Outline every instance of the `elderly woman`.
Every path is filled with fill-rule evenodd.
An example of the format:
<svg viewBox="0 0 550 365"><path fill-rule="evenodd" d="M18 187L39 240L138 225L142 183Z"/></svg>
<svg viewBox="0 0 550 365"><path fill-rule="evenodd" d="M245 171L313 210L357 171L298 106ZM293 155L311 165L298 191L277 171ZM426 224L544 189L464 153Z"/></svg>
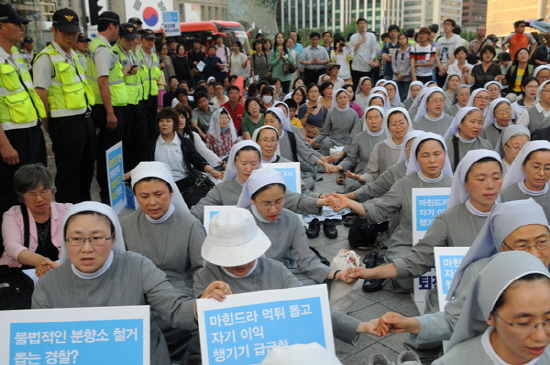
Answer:
<svg viewBox="0 0 550 365"><path fill-rule="evenodd" d="M513 114L511 105L508 99L499 97L490 102L484 122L484 127L480 135L480 137L489 141L495 149L502 132L510 125Z"/></svg>
<svg viewBox="0 0 550 365"><path fill-rule="evenodd" d="M518 125L511 125L504 130L501 134L494 151L499 153L502 158L506 173L510 169L511 165L525 144L525 143L529 142L531 136L529 131L526 127Z"/></svg>
<svg viewBox="0 0 550 365"><path fill-rule="evenodd" d="M206 136L206 146L221 158L227 156L233 145L238 142L239 138L232 119L228 111L223 106L213 113L210 123L208 132Z"/></svg>
<svg viewBox="0 0 550 365"><path fill-rule="evenodd" d="M424 93L413 123L414 129L419 129L428 132L432 132L444 136L446 132L452 123L453 118L445 112L446 101L444 91L438 87L430 88Z"/></svg>
<svg viewBox="0 0 550 365"><path fill-rule="evenodd" d="M2 225L2 233L5 251L0 259L0 265L7 265L11 267L35 268L37 276L40 277L50 270L58 266L57 261L62 242L62 218L65 213L72 205L52 202L55 189L53 179L44 165L40 164L29 164L19 167L14 176L14 186L21 205L14 206L4 213Z"/></svg>
<svg viewBox="0 0 550 365"><path fill-rule="evenodd" d="M422 82L418 81L412 81L409 86L406 98L403 102L404 106L407 110L410 109L415 99L422 89L424 85Z"/></svg>
<svg viewBox="0 0 550 365"><path fill-rule="evenodd" d="M355 91L355 100L360 106L363 110L367 104L367 99L369 98L371 90L374 86L370 77L365 76L361 77Z"/></svg>
<svg viewBox="0 0 550 365"><path fill-rule="evenodd" d="M40 279L36 285L32 300L32 307L36 309L144 305L149 305L166 320L179 328L193 330L197 329L194 299L190 295L174 288L166 278L165 274L148 259L136 253L126 251L121 228L116 214L112 208L98 202L84 202L71 207L65 215L63 225L63 244L60 256L60 266ZM165 340L152 320L151 325L150 348L151 364L171 365ZM230 291L226 283L216 282L208 286L202 296L223 299Z"/></svg>
<svg viewBox="0 0 550 365"><path fill-rule="evenodd" d="M121 222L122 230L127 249L140 254L148 258L160 269L165 273L168 280L174 287L189 294L193 285L192 278L195 271L203 265L200 255L200 249L206 235L204 228L200 222L190 214L166 165L159 162L141 162L132 172L132 188L139 207L136 211L124 217ZM163 333L168 344L171 358L176 361L182 357L192 336L191 332L172 328L170 324L161 319L157 312L153 312L153 318Z"/></svg>
<svg viewBox="0 0 550 365"><path fill-rule="evenodd" d="M281 263L266 257L272 246L270 239L255 223L253 216L248 210L240 208L234 208L217 213L211 221L209 233L202 248L202 256L206 262L205 266L195 274L195 281L194 291L196 295L200 295L205 287L212 278L219 278L227 281L232 289L233 293L244 293L263 290L283 289L297 287L301 284L292 273ZM376 321L364 322L332 309L331 313L334 335L338 338L348 343L355 343L359 333L377 334L371 329L376 327Z"/></svg>
<svg viewBox="0 0 550 365"><path fill-rule="evenodd" d="M469 151L479 149L485 149L492 150L493 148L490 142L484 139L479 136L483 126L483 117L482 113L478 108L470 107L465 107L460 110L453 120L453 122L445 134L444 137L449 150L449 159L454 170L459 163Z"/></svg>

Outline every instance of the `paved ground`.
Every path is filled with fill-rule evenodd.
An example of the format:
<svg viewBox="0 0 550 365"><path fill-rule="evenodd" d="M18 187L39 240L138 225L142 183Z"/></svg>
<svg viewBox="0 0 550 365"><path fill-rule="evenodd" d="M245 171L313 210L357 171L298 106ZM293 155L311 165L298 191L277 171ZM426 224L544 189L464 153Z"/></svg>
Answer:
<svg viewBox="0 0 550 365"><path fill-rule="evenodd" d="M374 353L384 353L390 361L396 362L398 354L404 350L403 343L408 338L408 334L391 334L383 338L362 334L355 346L350 345L335 339L336 354L344 365L355 365L368 364L369 356ZM368 320L379 317L389 311L398 312L406 316L415 316L419 314L417 309L409 294L399 294L382 290L375 293L366 293L361 291L360 296L349 314L361 320ZM318 249L323 256L330 260L334 257L341 248L350 249L347 238L349 228L342 225L337 225L339 236L334 239L327 238L321 230L320 237L310 240L310 245ZM339 187L335 182L337 174L319 174L324 180L316 183L316 192L322 193L335 192ZM48 166L51 172L55 175L55 164L51 150L51 141L46 137L49 150L48 157ZM99 188L95 179L92 186L92 199L99 202ZM355 251L363 257L366 252Z"/></svg>

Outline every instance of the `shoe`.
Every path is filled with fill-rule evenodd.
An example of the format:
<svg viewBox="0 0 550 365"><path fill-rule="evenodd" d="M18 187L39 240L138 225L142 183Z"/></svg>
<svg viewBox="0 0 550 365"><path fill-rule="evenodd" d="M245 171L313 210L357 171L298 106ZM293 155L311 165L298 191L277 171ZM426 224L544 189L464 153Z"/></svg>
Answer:
<svg viewBox="0 0 550 365"><path fill-rule="evenodd" d="M384 354L376 353L372 354L369 358L368 365L394 365L394 363L389 360Z"/></svg>
<svg viewBox="0 0 550 365"><path fill-rule="evenodd" d="M376 267L377 260L378 256L378 252L376 251L368 253L363 260L364 265L365 263L365 268L369 269L372 268Z"/></svg>
<svg viewBox="0 0 550 365"><path fill-rule="evenodd" d="M399 354L397 361L397 365L422 365L422 363L416 353L411 351L404 351Z"/></svg>
<svg viewBox="0 0 550 365"><path fill-rule="evenodd" d="M335 238L338 236L338 232L333 222L329 219L325 219L323 222L323 230L327 238Z"/></svg>
<svg viewBox="0 0 550 365"><path fill-rule="evenodd" d="M319 236L320 230L320 224L319 219L315 218L309 223L309 224L306 234L308 238L315 238Z"/></svg>
<svg viewBox="0 0 550 365"><path fill-rule="evenodd" d="M384 279L374 279L370 280L364 280L362 287L364 292L376 292L382 289L384 281ZM375 263L374 266L369 267L373 263L369 260L369 256L374 256L375 251L367 255L364 262L367 268L371 268L382 265L384 262L384 255L380 255L378 252L377 255L376 259L374 259ZM367 260L369 261L367 265Z"/></svg>
<svg viewBox="0 0 550 365"><path fill-rule="evenodd" d="M348 227L352 226L358 216L356 214L352 213L343 217L343 224Z"/></svg>

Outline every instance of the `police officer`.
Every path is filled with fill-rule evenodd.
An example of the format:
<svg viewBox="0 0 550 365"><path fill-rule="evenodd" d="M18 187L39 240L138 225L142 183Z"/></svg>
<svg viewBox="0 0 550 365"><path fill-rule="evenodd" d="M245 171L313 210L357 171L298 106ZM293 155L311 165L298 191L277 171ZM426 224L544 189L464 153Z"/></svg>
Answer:
<svg viewBox="0 0 550 365"><path fill-rule="evenodd" d="M86 71L87 69L87 59L89 55L89 44L92 40L84 33L79 33L78 36L77 40L73 49L78 55L78 59L81 64Z"/></svg>
<svg viewBox="0 0 550 365"><path fill-rule="evenodd" d="M141 31L143 29L142 24L143 24L139 17L131 17L128 21L128 23L132 24L136 26L138 31Z"/></svg>
<svg viewBox="0 0 550 365"><path fill-rule="evenodd" d="M91 109L95 98L86 78L85 70L79 60L80 56L72 49L77 42L80 29L78 16L73 10L66 8L58 10L53 14L52 21L53 42L42 50L36 57L33 78L35 87L46 108L47 116L43 121L45 128L50 134L57 170L55 181L57 190L55 198L57 202L76 204L83 201L91 200L90 190L95 160L96 144L95 128L90 117Z"/></svg>
<svg viewBox="0 0 550 365"><path fill-rule="evenodd" d="M139 103L143 98L143 88L140 75L137 71L139 68L139 62L135 52L136 44L136 40L139 36L137 26L129 23L122 23L120 27L117 43L113 46L113 50L118 56L123 68L129 67L137 72L124 77L128 95L128 104L125 108L125 121L123 142L124 158L124 167L126 171L130 171L140 162L146 159L147 153L145 146L147 143L147 121L144 113Z"/></svg>
<svg viewBox="0 0 550 365"><path fill-rule="evenodd" d="M27 66L29 70L32 70L32 66L33 62L34 59L37 54L34 50L34 42L32 37L25 37L23 41L23 43L22 47L20 51L23 59L24 59Z"/></svg>
<svg viewBox="0 0 550 365"><path fill-rule="evenodd" d="M123 139L124 108L127 104L128 98L126 87L123 77L130 69L123 70L122 65L119 61L110 44L118 39L120 20L119 15L111 11L105 11L98 16L98 34L90 44L90 57L88 61L87 77L94 92L96 103L92 109L92 119L99 132L97 139L97 172L96 176L100 189L100 197L102 202L109 204L107 167L105 153L111 147Z"/></svg>
<svg viewBox="0 0 550 365"><path fill-rule="evenodd" d="M47 163L45 142L38 118L45 117L44 105L35 92L30 73L16 47L23 40L24 30L24 24L29 24L29 20L18 15L10 3L0 5L0 157L0 224L4 212L19 202L13 189L13 176L15 172L21 165L31 163Z"/></svg>
<svg viewBox="0 0 550 365"><path fill-rule="evenodd" d="M140 104L145 114L147 121L147 137L153 137L156 133L156 120L158 100L158 80L162 71L160 67L159 58L154 49L155 39L155 33L150 29L146 29L141 32L141 48L137 50L137 54L140 61L143 86L143 100Z"/></svg>

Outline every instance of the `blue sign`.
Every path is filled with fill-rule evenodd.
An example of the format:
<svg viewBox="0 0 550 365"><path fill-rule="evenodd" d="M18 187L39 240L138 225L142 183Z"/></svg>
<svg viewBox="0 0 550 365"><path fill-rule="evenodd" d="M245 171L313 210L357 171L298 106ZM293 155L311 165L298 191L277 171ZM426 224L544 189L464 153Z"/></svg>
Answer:
<svg viewBox="0 0 550 365"><path fill-rule="evenodd" d="M440 269L440 276L442 279L442 283L440 284L442 292L445 296L447 295L455 274L459 267L465 255L442 255L439 257Z"/></svg>
<svg viewBox="0 0 550 365"><path fill-rule="evenodd" d="M301 193L301 172L299 163L295 162L290 163L270 163L262 164L262 167L267 167L277 171L283 174L285 184L288 191L296 193Z"/></svg>
<svg viewBox="0 0 550 365"><path fill-rule="evenodd" d="M134 319L122 320L111 320L59 322L17 323L10 323L10 357L9 364L20 365L43 364L67 364L86 365L109 364L126 364L130 365L143 364L143 350L144 342L143 319Z"/></svg>
<svg viewBox="0 0 550 365"><path fill-rule="evenodd" d="M119 214L126 204L123 161L122 142L119 142L108 150L106 151L107 159L107 171L109 183L109 193L111 206Z"/></svg>
<svg viewBox="0 0 550 365"><path fill-rule="evenodd" d="M324 320L319 297L306 298L263 303L220 309L204 310L205 329L200 330L206 333L206 345L209 364L220 364L235 365L258 364L262 361L272 347L317 342L322 346L326 348Z"/></svg>
<svg viewBox="0 0 550 365"><path fill-rule="evenodd" d="M178 11L163 11L162 13L163 23L170 23L179 22L179 15Z"/></svg>
<svg viewBox="0 0 550 365"><path fill-rule="evenodd" d="M429 195L425 196L419 195L416 198L416 221L414 222L416 231L427 231L433 222L436 216L445 211L449 199L449 195Z"/></svg>

